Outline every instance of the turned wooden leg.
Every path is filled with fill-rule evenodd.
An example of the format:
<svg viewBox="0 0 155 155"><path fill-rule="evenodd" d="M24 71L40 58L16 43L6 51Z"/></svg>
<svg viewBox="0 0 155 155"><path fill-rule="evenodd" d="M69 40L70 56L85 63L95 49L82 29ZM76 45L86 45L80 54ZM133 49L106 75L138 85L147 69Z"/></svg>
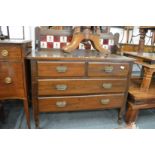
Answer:
<svg viewBox="0 0 155 155"><path fill-rule="evenodd" d="M126 115L126 123L128 124L132 124L130 123L136 122L137 117L139 112L139 109L134 109L130 106L132 105L129 105Z"/></svg>
<svg viewBox="0 0 155 155"><path fill-rule="evenodd" d="M153 73L153 70L148 68L144 68L144 75L143 79L140 90L143 91L148 91L151 81Z"/></svg>
<svg viewBox="0 0 155 155"><path fill-rule="evenodd" d="M31 128L30 123L30 114L28 104L28 100L26 98L24 101L24 109L27 123L28 128L30 129Z"/></svg>
<svg viewBox="0 0 155 155"><path fill-rule="evenodd" d="M139 29L140 33L140 36L138 50L139 52L143 52L144 51L145 41L145 36L147 32L145 29L141 28Z"/></svg>

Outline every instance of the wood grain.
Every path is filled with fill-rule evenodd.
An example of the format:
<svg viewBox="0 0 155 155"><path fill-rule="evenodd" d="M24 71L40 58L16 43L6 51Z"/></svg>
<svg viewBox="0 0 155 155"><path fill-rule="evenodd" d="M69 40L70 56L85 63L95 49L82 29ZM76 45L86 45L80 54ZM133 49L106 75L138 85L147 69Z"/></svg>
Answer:
<svg viewBox="0 0 155 155"><path fill-rule="evenodd" d="M1 89L0 94L0 98L7 98L15 96L15 97L24 98L23 81L23 74L22 70L23 64L20 62L9 62L5 61L7 62L0 61L0 83ZM8 84L4 82L6 77L10 77L12 81L12 82Z"/></svg>
<svg viewBox="0 0 155 155"><path fill-rule="evenodd" d="M89 62L88 67L88 76L94 76L99 77L97 76L110 77L126 77L128 75L129 69L129 64L125 63L111 63L95 62ZM111 67L111 70L108 71L108 67L110 69Z"/></svg>
<svg viewBox="0 0 155 155"><path fill-rule="evenodd" d="M124 94L110 94L106 95L96 95L78 96L71 96L63 97L65 96L59 97L48 97L50 98L42 97L42 98L40 97L38 101L39 107L39 111L41 112L64 111L68 111L85 110L93 110L97 109L112 108L119 108L122 106L124 97ZM59 107L55 104L58 102L66 102L66 106L64 107ZM102 104L101 101L102 100L108 100L110 101L106 104Z"/></svg>
<svg viewBox="0 0 155 155"><path fill-rule="evenodd" d="M107 93L114 92L116 93L125 92L126 86L126 79L117 80L117 79L108 80L100 79L41 79L39 80L38 81L38 94L41 95L58 95L81 94L90 94ZM64 90L58 90L56 89L57 85L63 85L67 86L67 89L63 91ZM103 88L103 84L110 84L113 86L110 88Z"/></svg>
<svg viewBox="0 0 155 155"><path fill-rule="evenodd" d="M43 61L39 61L37 62L38 66L38 76L41 77L67 77L84 76L85 74L85 63L83 62L57 62ZM64 70L61 71L61 69L63 69L64 67ZM59 70L60 68L60 72Z"/></svg>
<svg viewBox="0 0 155 155"><path fill-rule="evenodd" d="M4 45L0 45L0 59L21 59L22 57L22 55L20 45L15 46L13 45L6 45L2 44ZM7 50L8 52L8 56L3 56L2 54L3 50Z"/></svg>
<svg viewBox="0 0 155 155"><path fill-rule="evenodd" d="M24 110L26 116L26 120L28 128L30 128L30 122L29 107L28 103L30 94L30 90L28 90L29 86L29 81L30 83L28 76L28 72L30 72L30 68L27 65L25 58L26 55L31 52L31 41L21 40L13 40L9 39L11 40L6 40L0 41L0 100L11 99L21 99L23 100Z"/></svg>

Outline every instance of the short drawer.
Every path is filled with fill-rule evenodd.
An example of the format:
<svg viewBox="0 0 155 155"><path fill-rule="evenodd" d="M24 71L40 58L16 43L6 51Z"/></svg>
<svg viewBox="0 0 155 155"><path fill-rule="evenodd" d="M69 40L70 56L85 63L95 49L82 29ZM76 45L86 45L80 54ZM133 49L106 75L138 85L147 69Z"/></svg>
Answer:
<svg viewBox="0 0 155 155"><path fill-rule="evenodd" d="M110 63L94 62L89 62L88 67L88 76L93 77L91 76L103 77L101 76L108 77L126 77L128 75L129 69L129 64L125 63Z"/></svg>
<svg viewBox="0 0 155 155"><path fill-rule="evenodd" d="M117 108L121 107L124 101L124 94L109 94L107 95L94 95L80 96L56 97L47 97L41 98L41 97L38 99L39 109L40 112L44 112L61 111L68 111L85 110L93 110L98 109L113 108Z"/></svg>
<svg viewBox="0 0 155 155"><path fill-rule="evenodd" d="M38 76L43 77L69 77L74 76L72 77L78 76L76 77L80 76L84 76L85 74L85 63L83 62L58 62L38 61Z"/></svg>
<svg viewBox="0 0 155 155"><path fill-rule="evenodd" d="M0 45L0 59L21 59L22 55L20 46L15 45L17 46L11 45Z"/></svg>
<svg viewBox="0 0 155 155"><path fill-rule="evenodd" d="M114 92L115 93L121 92L125 92L126 88L126 79L117 80L115 79L111 80L107 79L69 79L42 79L38 80L38 94L41 95L58 95L81 94L93 94Z"/></svg>
<svg viewBox="0 0 155 155"><path fill-rule="evenodd" d="M24 88L23 76L22 67L22 63L10 62L6 62L0 61L0 98L18 97L24 97L24 91L23 86Z"/></svg>

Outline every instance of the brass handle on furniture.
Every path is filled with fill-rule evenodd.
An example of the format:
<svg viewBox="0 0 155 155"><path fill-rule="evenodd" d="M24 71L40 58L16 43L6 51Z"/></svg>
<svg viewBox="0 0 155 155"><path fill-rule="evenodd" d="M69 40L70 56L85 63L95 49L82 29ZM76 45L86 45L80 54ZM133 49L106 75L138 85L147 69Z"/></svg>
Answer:
<svg viewBox="0 0 155 155"><path fill-rule="evenodd" d="M110 83L103 83L102 87L106 89L108 89L112 88L112 84Z"/></svg>
<svg viewBox="0 0 155 155"><path fill-rule="evenodd" d="M104 71L107 73L111 73L113 71L114 67L112 66L106 66L105 68L104 66Z"/></svg>
<svg viewBox="0 0 155 155"><path fill-rule="evenodd" d="M62 108L60 107L65 107L67 105L66 101L57 101L56 104L56 106Z"/></svg>
<svg viewBox="0 0 155 155"><path fill-rule="evenodd" d="M12 83L12 81L11 77L6 77L4 81L7 85L8 84Z"/></svg>
<svg viewBox="0 0 155 155"><path fill-rule="evenodd" d="M110 101L110 99L101 99L101 104L105 105L109 103Z"/></svg>
<svg viewBox="0 0 155 155"><path fill-rule="evenodd" d="M1 55L5 57L9 55L9 52L6 50L2 50L1 53Z"/></svg>
<svg viewBox="0 0 155 155"><path fill-rule="evenodd" d="M67 70L67 66L57 66L56 68L57 72L62 73L66 72Z"/></svg>
<svg viewBox="0 0 155 155"><path fill-rule="evenodd" d="M126 69L125 68L125 66L121 65L120 68L122 70Z"/></svg>
<svg viewBox="0 0 155 155"><path fill-rule="evenodd" d="M56 85L56 89L62 91L66 90L67 89L67 85Z"/></svg>

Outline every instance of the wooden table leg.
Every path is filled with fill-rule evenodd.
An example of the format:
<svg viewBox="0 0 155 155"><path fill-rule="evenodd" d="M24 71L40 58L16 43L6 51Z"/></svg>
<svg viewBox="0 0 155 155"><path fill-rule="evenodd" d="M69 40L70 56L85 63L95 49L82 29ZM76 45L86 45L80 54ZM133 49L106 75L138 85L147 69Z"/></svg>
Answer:
<svg viewBox="0 0 155 155"><path fill-rule="evenodd" d="M144 75L141 85L140 90L143 91L148 91L148 90L150 86L151 81L154 70L144 67Z"/></svg>
<svg viewBox="0 0 155 155"><path fill-rule="evenodd" d="M137 117L139 112L139 109L133 109L131 105L129 105L129 106L126 113L126 123L128 124L132 124L130 123L136 122Z"/></svg>

